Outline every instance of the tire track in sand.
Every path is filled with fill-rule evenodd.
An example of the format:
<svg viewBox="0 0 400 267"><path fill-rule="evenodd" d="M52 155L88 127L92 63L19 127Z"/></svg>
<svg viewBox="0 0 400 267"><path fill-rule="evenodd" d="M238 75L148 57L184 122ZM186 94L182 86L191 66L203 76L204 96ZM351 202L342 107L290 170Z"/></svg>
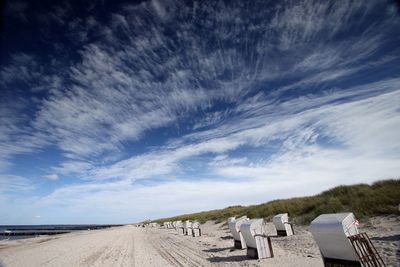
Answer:
<svg viewBox="0 0 400 267"><path fill-rule="evenodd" d="M175 266L206 266L211 264L208 261L204 260L205 257L189 246L190 241L183 238L173 238L169 236L163 235L154 236L151 240L152 246L157 250L159 254L169 262Z"/></svg>

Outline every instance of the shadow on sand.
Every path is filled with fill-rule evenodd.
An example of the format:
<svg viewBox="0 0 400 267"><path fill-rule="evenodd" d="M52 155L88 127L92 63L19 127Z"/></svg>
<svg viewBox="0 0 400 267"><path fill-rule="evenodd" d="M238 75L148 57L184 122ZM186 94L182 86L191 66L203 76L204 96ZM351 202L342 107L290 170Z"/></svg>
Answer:
<svg viewBox="0 0 400 267"><path fill-rule="evenodd" d="M225 240L233 239L233 237L229 235L221 237L220 238L220 239Z"/></svg>
<svg viewBox="0 0 400 267"><path fill-rule="evenodd" d="M389 236L375 237L371 237L370 239L372 240L383 241L400 241L400 235L393 235Z"/></svg>
<svg viewBox="0 0 400 267"><path fill-rule="evenodd" d="M227 248L214 248L203 250L203 252L207 252L212 253L220 252L222 251L232 249L229 247Z"/></svg>
<svg viewBox="0 0 400 267"><path fill-rule="evenodd" d="M211 263L224 262L235 262L247 260L249 259L246 256L242 255L236 255L236 256L218 257L211 257L206 260L210 261Z"/></svg>

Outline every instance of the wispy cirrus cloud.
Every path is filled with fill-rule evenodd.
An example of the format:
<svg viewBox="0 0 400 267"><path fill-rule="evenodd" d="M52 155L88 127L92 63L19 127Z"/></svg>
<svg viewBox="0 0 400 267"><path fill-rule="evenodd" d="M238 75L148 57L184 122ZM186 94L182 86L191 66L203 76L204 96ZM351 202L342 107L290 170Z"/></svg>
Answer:
<svg viewBox="0 0 400 267"><path fill-rule="evenodd" d="M31 134L33 130L29 123L30 119L26 107L27 101L24 99L16 97L11 97L6 94L1 94L4 98L0 100L0 173L12 166L12 158L17 155L33 153L39 150L48 143L40 134L36 135Z"/></svg>
<svg viewBox="0 0 400 267"><path fill-rule="evenodd" d="M103 169L98 169L95 174L99 176L87 184L68 186L58 189L40 201L60 203L65 199L70 199L69 208L83 212L94 205L119 213L130 211L129 207L120 206L127 201L138 203L150 203L135 209L135 213L145 216L153 212L159 216L169 215L179 212L208 209L228 205L261 202L272 198L316 193L335 184L374 181L377 177L384 178L394 177L399 171L399 163L398 152L400 148L396 137L400 127L399 112L394 104L400 99L399 90L384 94L333 105L328 105L304 111L283 121L268 124L262 127L248 129L220 138L205 140L196 144L182 144L174 149L166 149L124 161ZM211 152L219 156L202 158L203 163L211 163L197 175L197 179L190 179L188 171L192 166L178 166L187 159ZM238 158L229 154L240 145L261 147L256 160L252 158ZM145 184L135 183L139 179L171 174L177 174L181 177L176 180L162 180L155 183ZM74 201L76 194L87 201L83 208ZM279 151L271 154L268 150L279 139ZM162 212L154 210L154 204L170 207ZM105 196L113 196L113 201L104 202ZM388 133L383 131L387 126L394 131ZM276 188L285 188L285 192L277 193ZM112 180L99 182L99 179L108 177ZM102 209L97 209L97 214L101 217ZM195 203L189 208L184 203ZM242 151L242 155L252 155ZM176 171L181 167L182 172Z"/></svg>
<svg viewBox="0 0 400 267"><path fill-rule="evenodd" d="M261 110L257 117L253 112L250 119L241 118L239 125L236 120L228 121L221 126L207 131L200 131L181 138L182 142L173 142L163 148L150 153L134 157L103 168L98 168L89 175L94 179L112 179L119 178L133 180L168 174L180 168L180 162L188 158L208 153L221 154L238 149L242 146L267 147L265 161L272 155L291 162L286 153L295 156L305 156L307 148L323 150L330 151L331 144L340 147L345 147L347 152L371 155L377 160L381 157L391 158L400 149L396 141L397 130L387 133L379 132L387 127L400 130L400 123L397 118L398 112L395 103L399 97L398 89L399 81L396 79L350 89L348 91L331 95L294 101L289 105L283 104L275 109L281 109L281 115L277 111L272 114ZM364 98L342 103L338 100L347 97L356 96L362 90ZM268 152L268 145L281 142L279 152ZM372 95L368 96L368 90L373 91L378 90L387 90L387 94ZM295 114L294 112L296 105L301 105ZM339 101L336 104L331 104L335 101ZM264 159L260 155L259 160ZM364 129L361 134L360 129ZM297 154L297 150L302 151ZM318 153L314 156L319 157Z"/></svg>
<svg viewBox="0 0 400 267"><path fill-rule="evenodd" d="M281 76L278 72L291 76L308 70L309 74L301 80L283 87L278 90L291 89L309 85L317 86L322 83L350 75L365 68L365 64L353 65L361 60L367 60L377 52L382 45L383 30L390 23L396 21L394 11L387 10L387 16L380 24L367 26L362 29L364 36L353 42L348 39L336 41L334 45L319 42L320 36L330 32L325 37L334 41L336 34L344 31L349 24L348 20L358 14L363 20L377 3L372 2L367 4L353 3L331 9L329 3L300 3L274 7L259 9L260 2L246 8L239 3L196 6L196 10L179 2L170 3L168 15L161 3L155 2L132 6L119 14L114 14L107 25L90 17L86 19L93 27L76 28L70 23L75 33L86 35L95 26L101 34L97 40L82 46L80 53L82 60L72 64L67 72L47 76L56 87L64 86L60 79L70 78L74 83L61 90L54 90L42 101L34 123L34 128L52 137L67 157L84 157L123 150L123 143L137 140L148 130L178 123L192 112L209 108L218 101L241 102L252 86ZM268 45L297 51L300 45L307 45L319 41L318 50L308 51L287 60L276 60L272 55L275 48ZM257 16L270 12L276 14L269 19L256 22L246 19L247 12L262 10ZM205 26L212 41L209 46L201 33L187 34L200 26ZM166 33L168 26L165 19L175 22L177 36L171 36ZM238 45L230 41L242 32L248 37L237 39ZM159 15L148 22L147 12L153 12ZM3 69L3 73L18 73L8 68ZM181 15L173 13L173 9L182 9ZM256 38L249 38L259 32L265 33ZM197 14L201 14L209 20L202 21ZM277 37L278 43L271 42L271 36ZM231 14L237 14L237 20L231 20ZM140 31L144 27L148 28L147 32ZM274 33L267 37L266 32Z"/></svg>
<svg viewBox="0 0 400 267"><path fill-rule="evenodd" d="M33 190L35 188L35 184L29 179L24 177L13 175L8 175L0 174L0 193L7 193L24 192Z"/></svg>

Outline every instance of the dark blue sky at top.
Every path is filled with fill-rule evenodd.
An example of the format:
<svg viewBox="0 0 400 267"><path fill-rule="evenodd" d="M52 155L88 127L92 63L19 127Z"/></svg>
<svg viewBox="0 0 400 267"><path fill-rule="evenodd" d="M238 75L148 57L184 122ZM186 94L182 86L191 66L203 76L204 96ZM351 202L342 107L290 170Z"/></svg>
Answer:
<svg viewBox="0 0 400 267"><path fill-rule="evenodd" d="M67 68L80 61L83 45L103 39L102 33L95 27L91 28L87 22L87 18L92 18L99 24L107 25L112 20L112 16L117 13L130 13L124 10L127 6L137 6L147 1L18 1L14 4L6 1L3 9L3 20L1 50L3 64L7 65L15 53L26 53L35 55L42 71L51 73L60 71L54 68ZM240 51L245 64L233 69L228 68L220 70L217 78L221 80L230 80L232 76L238 75L245 69L249 69L249 73L255 69L254 57L257 57L252 50L260 39L260 31L248 32L247 25L240 30L237 36L221 40L220 36L210 34L210 29L215 28L217 23L208 13L199 11L196 19L191 19L189 15L184 13L176 13L176 22L163 24L162 30L165 35L171 38L172 43L177 37L176 24L190 20L192 33L204 41L205 49L211 51L219 47L230 48ZM349 22L349 26L333 36L327 31L322 31L307 45L298 44L298 48L288 53L273 49L265 56L279 62L280 68L292 65L303 51L309 52L314 49L313 44L318 45L329 43L333 45L337 42L361 36L368 26L360 22L363 15L356 12ZM343 87L348 87L359 83L361 79L366 83L372 81L398 73L399 64L396 60L387 65L373 68L335 81L334 85L330 83L316 86L296 87L286 93L279 96L282 101L303 95L330 89L334 86ZM216 13L223 12L223 6L236 6L241 8L241 17L247 19L247 24L261 24L268 20L280 6L272 1L245 2L235 1L223 1L223 5L216 1L211 3ZM267 81L262 80L252 84L247 96L255 94L260 91L268 92L303 78L304 73L294 74L290 76ZM382 45L370 59L378 60L385 54L398 48L399 38L395 27L383 29L393 40ZM398 4L394 1L384 1L368 13L368 21L371 25L375 23L379 24L384 18L383 14L388 3ZM31 84L17 83L13 87L5 88L11 90L10 97L19 91L22 96L29 95L35 97L46 97L46 93L38 92L30 93ZM128 37L118 26L113 30L120 43L117 49L129 44ZM135 12L131 15L140 17L150 24L157 23L154 15L149 12ZM193 85L208 88L218 88L213 79L197 80ZM186 44L177 42L173 46L172 53L185 53ZM207 110L224 110L229 107L230 103L218 102ZM154 51L160 59L159 64L171 55L161 49ZM86 30L85 41L77 40L76 35L82 29ZM155 75L161 83L167 78L168 72ZM132 33L137 35L146 32L146 28L138 27ZM184 1L185 5L193 8L196 4L192 1ZM67 87L72 82L67 75L63 75ZM230 21L226 23L228 30L236 26ZM271 7L269 11L256 13L266 7ZM245 42L239 38L244 32L246 36ZM177 134L184 133L185 129L179 128ZM273 34L268 41L275 42ZM51 64L56 56L57 64ZM139 68L132 63L131 68ZM187 59L192 55L186 54ZM71 23L61 23L57 20L65 22ZM106 42L105 45L113 45ZM207 17L211 20L206 22Z"/></svg>
<svg viewBox="0 0 400 267"><path fill-rule="evenodd" d="M13 54L21 52L35 54L45 71L53 71L48 65L56 54L59 64L66 66L81 61L80 53L84 45L93 42L100 40L104 37L98 28L90 26L87 21L91 17L99 24L108 25L116 13L130 13L124 9L128 6L137 6L147 1L104 1L4 1L2 9L1 48L2 65L9 63ZM189 17L193 14L177 13L175 22L162 25L162 30L165 35L171 38L171 42L178 38L175 23L190 22L192 27L193 34L204 40L205 49L212 51L219 46L229 48L240 49L246 65L242 68L254 68L254 54L252 50L260 38L260 31L248 32L248 24L262 24L269 20L280 5L270 1L255 1L251 2L231 1L211 1L210 5L214 8L215 14L199 11L195 20ZM224 5L229 6L235 6L241 8L241 18L247 19L245 26L238 30L237 36L223 39L216 35L210 34L210 29L217 27L217 22L211 15L218 16L218 12L223 12ZM369 25L362 23L363 15L356 12L349 22L349 26L333 36L329 36L330 32L320 31L311 43L318 45L325 43L333 44L344 39L356 38L362 34ZM282 67L292 64L303 51L312 51L314 46L298 44L299 49L286 53L273 48L266 56L281 62ZM398 3L394 1L383 1L367 14L369 24L379 23L385 18L382 14L389 3L398 8ZM393 38L392 42L387 42L379 48L379 52L373 58L378 59L386 53L398 47L397 28L385 28L387 35ZM266 85L262 83L253 86L260 90L278 87L303 77L299 72L299 75L274 81ZM361 74L363 79L377 79L381 75L389 75L394 71L387 68L378 71L375 69L367 74ZM136 11L129 15L140 17L151 25L157 20L150 12ZM231 75L236 75L243 69L221 70L219 78L229 80ZM129 37L117 26L114 33L123 46ZM185 43L176 43L172 52L179 53L185 53ZM87 30L85 40L78 40L76 34L83 29ZM137 35L146 32L146 28L138 27L131 32ZM169 54L160 49L155 51L161 60ZM230 21L225 23L227 30L231 30L236 25ZM184 1L185 5L192 8L196 5L194 1ZM205 87L212 86L213 81L201 81ZM158 77L161 83L167 74L163 74ZM240 40L240 34L245 34L246 41ZM275 43L274 36L272 35L269 41ZM267 8L271 10L264 12L256 12ZM397 67L396 63L391 67ZM226 3L221 6L220 2ZM346 81L351 85L351 81ZM327 12L332 11L328 8Z"/></svg>
<svg viewBox="0 0 400 267"><path fill-rule="evenodd" d="M128 221L132 218L122 214L133 213L126 201L133 198L155 207L168 199L171 207L167 210L135 211L138 216L161 216L234 204L253 203L286 196L273 191L269 185L282 183L288 177L293 180L282 185L295 195L314 193L323 188L341 183L366 182L398 174L399 145L394 136L399 131L398 111L394 105L399 97L400 61L400 15L398 1L173 1L34 1L17 0L2 2L0 33L0 186L0 200L8 201L22 211L19 217L29 224L34 215L24 209L29 202L44 210L46 222L61 220L76 222L111 222L102 212L113 209L118 220ZM175 197L180 201L191 197L186 192L195 192L196 197L209 200L194 207L182 206L162 194L176 184L180 185ZM49 215L58 205L68 209L58 218ZM254 183L254 195L239 190L249 181ZM74 212L76 196L80 196L88 204ZM217 198L212 190L220 185L229 190ZM100 201L105 198L115 198L115 204L105 204ZM103 205L94 211L92 218L84 212ZM14 224L17 219L10 217L9 222ZM265 200L267 191L272 194Z"/></svg>

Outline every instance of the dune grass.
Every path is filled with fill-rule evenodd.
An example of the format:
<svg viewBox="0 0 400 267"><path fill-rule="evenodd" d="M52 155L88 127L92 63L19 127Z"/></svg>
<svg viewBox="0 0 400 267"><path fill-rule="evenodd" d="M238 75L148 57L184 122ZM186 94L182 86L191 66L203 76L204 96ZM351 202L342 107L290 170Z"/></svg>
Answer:
<svg viewBox="0 0 400 267"><path fill-rule="evenodd" d="M398 206L400 203L400 179L391 179L376 182L371 185L365 184L361 184L346 186L339 186L310 197L304 197L276 200L257 205L247 206L233 206L222 209L200 212L155 220L155 222L161 223L165 221L186 220L196 220L202 223L211 220L218 222L223 221L232 216L241 216L246 215L250 218L264 218L268 220L274 215L279 213L288 212L290 217L291 221L297 224L308 224L317 216L324 213L332 213L349 211L354 212L357 218L363 219L372 216L388 214L399 214Z"/></svg>

